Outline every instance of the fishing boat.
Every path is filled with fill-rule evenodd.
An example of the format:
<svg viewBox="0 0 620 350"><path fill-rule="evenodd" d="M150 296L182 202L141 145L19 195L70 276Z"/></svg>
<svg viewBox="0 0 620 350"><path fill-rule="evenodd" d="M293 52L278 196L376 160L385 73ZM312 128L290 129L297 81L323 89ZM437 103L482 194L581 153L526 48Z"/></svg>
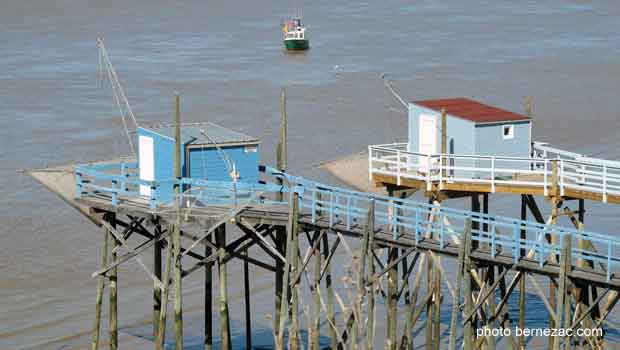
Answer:
<svg viewBox="0 0 620 350"><path fill-rule="evenodd" d="M309 41L306 36L306 29L302 23L300 17L296 17L292 19L285 21L282 26L283 38L284 44L287 50L305 50L309 49Z"/></svg>

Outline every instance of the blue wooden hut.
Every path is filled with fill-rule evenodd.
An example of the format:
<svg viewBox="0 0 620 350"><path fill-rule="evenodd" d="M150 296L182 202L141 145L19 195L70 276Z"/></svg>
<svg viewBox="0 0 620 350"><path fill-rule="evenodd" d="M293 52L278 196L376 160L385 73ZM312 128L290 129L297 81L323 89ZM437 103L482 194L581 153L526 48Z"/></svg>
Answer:
<svg viewBox="0 0 620 350"><path fill-rule="evenodd" d="M258 171L259 159L259 140L245 134L228 129L213 123L202 123L198 124L186 124L181 127L181 139L182 145L181 164L182 176L186 177L217 181L232 181L235 176L238 182L257 183L259 179ZM138 144L138 159L140 179L152 181L164 181L173 179L173 159L175 142L173 125L163 125L154 127L141 127L137 128ZM162 186L155 195L158 199L165 201L172 198L172 186ZM150 195L150 188L141 185L140 191L142 195ZM230 168L234 164L235 173Z"/></svg>
<svg viewBox="0 0 620 350"><path fill-rule="evenodd" d="M441 154L441 110L445 108L447 117L446 122L447 145L446 154L489 156L530 157L531 152L531 120L528 116L515 113L466 98L451 98L447 99L422 100L409 103L408 151L426 154ZM475 162L462 159L458 166L482 166L479 160ZM523 162L513 166L527 168L527 164Z"/></svg>

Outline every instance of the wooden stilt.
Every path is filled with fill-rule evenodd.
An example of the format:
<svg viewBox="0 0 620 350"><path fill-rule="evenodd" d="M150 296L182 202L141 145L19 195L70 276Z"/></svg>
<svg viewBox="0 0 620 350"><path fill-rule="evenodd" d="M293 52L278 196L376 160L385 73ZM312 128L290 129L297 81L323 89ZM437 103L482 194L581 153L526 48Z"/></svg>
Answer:
<svg viewBox="0 0 620 350"><path fill-rule="evenodd" d="M279 311L282 303L282 298L284 271L285 264L279 259L275 259L275 265L276 269L275 274L275 306L274 329L277 339L279 332L280 317L281 315ZM287 240L286 235L287 235L286 228L282 226L279 226L274 229L275 239L275 247L282 256L287 256L286 249Z"/></svg>
<svg viewBox="0 0 620 350"><path fill-rule="evenodd" d="M286 323L287 311L289 304L289 282L291 275L291 263L293 259L297 259L297 251L294 251L292 247L293 243L293 237L298 235L299 203L299 195L297 192L293 192L290 196L289 205L289 214L287 226L286 255L286 259L283 276L282 298L279 310L279 321L276 343L276 349L281 350L285 349L284 342L284 331Z"/></svg>
<svg viewBox="0 0 620 350"><path fill-rule="evenodd" d="M458 330L457 321L458 315L460 308L460 298L463 279L465 269L464 260L467 246L463 240L461 242L457 263L457 279L455 292L455 296L452 307L450 329L450 334L448 350L456 350L456 342ZM469 219L465 222L464 233L464 237L471 234L471 220Z"/></svg>
<svg viewBox="0 0 620 350"><path fill-rule="evenodd" d="M525 328L525 287L525 278L521 278L519 282L519 319L518 324L521 330ZM521 195L521 220L527 220L527 198L525 195ZM525 337L523 333L519 336L518 343L519 350L525 350ZM525 230L521 230L520 235L522 239L526 239L526 234L527 234ZM520 249L520 256L524 257L526 254L525 248Z"/></svg>
<svg viewBox="0 0 620 350"><path fill-rule="evenodd" d="M204 346L205 350L213 350L213 323L212 319L213 311L213 290L212 292L213 284L213 277L212 275L213 263L209 262L205 264L205 275L204 314L205 321L204 338ZM205 244L205 257L210 256L213 252L210 244ZM211 236L205 239L211 243Z"/></svg>
<svg viewBox="0 0 620 350"><path fill-rule="evenodd" d="M159 222L157 217L154 221L155 221L155 229L154 233L156 242L153 247L153 273L160 281L162 277L162 268L161 264L162 254L162 241L158 240L162 233L161 226ZM153 336L156 337L159 326L158 326L160 310L161 310L161 290L157 284L158 283L154 283L153 294Z"/></svg>
<svg viewBox="0 0 620 350"><path fill-rule="evenodd" d="M425 340L425 350L433 350L433 308L432 303L428 302L424 305L426 305L426 317ZM427 294L431 295L431 299L432 301L433 283L433 265L431 262L432 256L431 258L430 253L426 253L428 262L427 265L426 288Z"/></svg>
<svg viewBox="0 0 620 350"><path fill-rule="evenodd" d="M336 325L336 320L334 306L334 294L332 277L331 270L331 265L329 241L328 236L324 235L323 237L322 248L323 259L326 261L325 266L323 269L325 272L324 276L326 295L326 304L328 324ZM338 342L338 336L337 332L333 327L329 327L329 333L331 341L331 349L336 349Z"/></svg>
<svg viewBox="0 0 620 350"><path fill-rule="evenodd" d="M251 309L250 292L249 269L249 265L248 260L244 260L243 264L244 284L244 290L245 312L245 321L246 349L252 349L252 344ZM243 252L244 256L248 256L247 248Z"/></svg>
<svg viewBox="0 0 620 350"><path fill-rule="evenodd" d="M486 327L493 330L495 322L491 319L491 315L495 314L496 300L496 291L494 287L492 291L487 300L488 302L488 309ZM487 269L487 286L495 286L495 275L494 271L495 267L494 265L490 264ZM487 338L487 350L495 350L496 346L496 342L495 337L492 335Z"/></svg>
<svg viewBox="0 0 620 350"><path fill-rule="evenodd" d="M174 183L174 190L175 194L176 220L172 234L174 271L173 278L175 291L174 296L175 326L175 343L177 349L183 349L183 329L182 306L182 271L181 248L181 215L180 211L181 205L181 191L179 183ZM181 171L181 138L180 100L180 96L176 94L175 101L176 112L175 115L175 139L174 166L174 175L175 179L180 180L182 176Z"/></svg>
<svg viewBox="0 0 620 350"><path fill-rule="evenodd" d="M117 267L113 267L109 272L109 344L110 350L118 350L118 272ZM109 234L112 241L113 242L110 262L115 263L117 259L117 254L114 249L120 244L108 230L107 234ZM116 216L114 213L106 214L107 220L103 219L108 222L112 228L116 228Z"/></svg>
<svg viewBox="0 0 620 350"><path fill-rule="evenodd" d="M570 302L568 298L567 276L570 271L571 263L571 235L565 235L562 239L562 248L560 260L560 271L558 291L558 296L556 314L558 327L562 326L568 329L571 324L571 319L565 310L570 310ZM561 347L561 338L557 336L554 342L554 350L559 350ZM567 349L567 343L562 348Z"/></svg>
<svg viewBox="0 0 620 350"><path fill-rule="evenodd" d="M231 350L231 339L230 326L228 302L227 279L227 272L225 259L226 255L226 228L225 224L223 224L215 230L215 234L216 244L218 248L218 263L219 285L219 309L220 327L221 349L226 350Z"/></svg>
<svg viewBox="0 0 620 350"><path fill-rule="evenodd" d="M551 225L556 225L558 216L559 195L558 174L558 161L552 161L552 176L551 201L552 206L551 221ZM549 283L549 302L552 308L556 308L556 289L554 283ZM548 350L555 349L554 342L557 340L553 337L548 337ZM561 325L556 325L554 320L550 316L549 321L549 328L553 329ZM558 244L556 236L552 234L550 237L550 242L553 246ZM557 262L557 258L552 254L550 258L551 262Z"/></svg>
<svg viewBox="0 0 620 350"><path fill-rule="evenodd" d="M162 278L162 291L161 295L162 305L159 316L157 337L156 342L156 350L164 350L165 338L166 324L166 320L169 290L170 273L172 262L172 243L173 242L169 241L166 248L166 254L165 259L166 263L164 268L164 272ZM169 230L173 228L170 226Z"/></svg>
<svg viewBox="0 0 620 350"><path fill-rule="evenodd" d="M320 246L321 242L319 240L317 249L314 252L314 283L313 287L314 307L313 313L314 317L314 321L313 325L311 329L312 332L311 337L311 344L310 349L316 350L320 350L320 339L321 301L320 294L321 272L321 251ZM317 241L323 237L316 237Z"/></svg>
<svg viewBox="0 0 620 350"><path fill-rule="evenodd" d="M471 231L466 228L471 225L466 225L466 226L461 243L465 245L464 251L463 264L464 269L462 271L463 276L465 305L464 310L465 314L470 315L473 309L472 290L472 281L470 272L472 263L470 258L471 246ZM473 350L472 344L474 337L473 323L471 318L465 321L464 328L464 350Z"/></svg>
<svg viewBox="0 0 620 350"><path fill-rule="evenodd" d="M396 349L397 339L397 331L398 327L397 322L397 317L398 273L398 264L397 264L388 271L388 294L387 313L388 349L392 350ZM389 248L388 257L388 261L391 262L398 258L398 248Z"/></svg>
<svg viewBox="0 0 620 350"><path fill-rule="evenodd" d="M289 339L290 343L289 346L291 350L295 350L299 349L300 342L299 333L300 329L299 322L299 283L292 282L296 284L291 285L291 298L290 313L291 321L289 331ZM292 259L290 272L291 276L296 276L299 272L299 231L298 233L293 235L291 247L292 251Z"/></svg>
<svg viewBox="0 0 620 350"><path fill-rule="evenodd" d="M97 350L98 348L101 327L101 323L102 305L105 283L105 276L98 276L98 282L96 296L96 302L95 319L93 327L93 332L91 346L91 350ZM103 233L103 244L101 252L101 264L102 268L107 265L108 245L108 239L109 237L107 231Z"/></svg>

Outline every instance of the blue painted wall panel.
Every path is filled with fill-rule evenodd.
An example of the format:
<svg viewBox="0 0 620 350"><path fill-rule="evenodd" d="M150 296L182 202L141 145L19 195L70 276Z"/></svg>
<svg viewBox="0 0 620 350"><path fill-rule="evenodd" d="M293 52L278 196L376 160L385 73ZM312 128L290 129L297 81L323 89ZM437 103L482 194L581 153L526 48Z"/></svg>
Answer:
<svg viewBox="0 0 620 350"><path fill-rule="evenodd" d="M217 149L211 148L191 148L189 152L189 177L218 181L232 181L226 163ZM253 183L258 182L258 171L259 159L258 146L249 146L256 147L256 152L246 152L246 146L234 146L232 147L223 147L222 149L234 163L240 176L239 182L249 182Z"/></svg>

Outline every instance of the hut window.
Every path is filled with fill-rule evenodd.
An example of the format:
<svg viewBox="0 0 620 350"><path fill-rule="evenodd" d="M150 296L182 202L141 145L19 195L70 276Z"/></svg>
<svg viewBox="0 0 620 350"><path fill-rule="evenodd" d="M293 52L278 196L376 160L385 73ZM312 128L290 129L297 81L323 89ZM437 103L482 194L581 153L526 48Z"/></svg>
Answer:
<svg viewBox="0 0 620 350"><path fill-rule="evenodd" d="M257 146L246 146L244 149L245 153L256 153L257 151Z"/></svg>
<svg viewBox="0 0 620 350"><path fill-rule="evenodd" d="M504 140L509 139L513 139L514 137L514 125L504 125L502 129L502 135Z"/></svg>

